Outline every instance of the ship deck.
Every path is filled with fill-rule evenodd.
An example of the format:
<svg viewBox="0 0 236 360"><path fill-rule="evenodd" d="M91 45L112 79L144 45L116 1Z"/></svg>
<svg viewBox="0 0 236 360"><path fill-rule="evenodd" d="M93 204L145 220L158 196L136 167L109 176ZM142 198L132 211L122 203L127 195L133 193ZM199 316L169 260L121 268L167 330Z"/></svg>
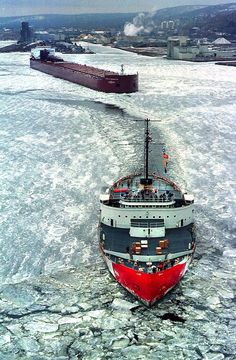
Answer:
<svg viewBox="0 0 236 360"><path fill-rule="evenodd" d="M129 229L115 228L101 223L101 233L105 235L102 238L104 242L104 249L115 252L120 253L131 254L132 244L136 242L140 242L146 239L148 246L141 247L141 256L156 256L156 247L159 247L160 241L166 239L168 239L169 244L167 248L162 249L162 255L181 253L185 252L191 249L194 238L192 231L192 224L184 227L172 229L166 229L165 237L147 238L131 237L129 233Z"/></svg>
<svg viewBox="0 0 236 360"><path fill-rule="evenodd" d="M116 76L120 76L119 73L107 70L105 70L97 68L83 64L79 64L70 62L64 62L66 61L62 62L53 63L54 66L69 69L75 71L81 72L87 74L100 77L104 77L113 75Z"/></svg>

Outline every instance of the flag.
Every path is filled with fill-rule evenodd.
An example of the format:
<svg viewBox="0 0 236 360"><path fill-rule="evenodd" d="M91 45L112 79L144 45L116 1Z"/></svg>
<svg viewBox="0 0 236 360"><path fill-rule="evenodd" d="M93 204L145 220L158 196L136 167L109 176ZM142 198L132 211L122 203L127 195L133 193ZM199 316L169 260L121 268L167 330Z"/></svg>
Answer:
<svg viewBox="0 0 236 360"><path fill-rule="evenodd" d="M165 153L164 148L163 151L163 156L162 154L163 158L163 162L165 175L167 172L167 167L168 161L167 160L169 159L169 155Z"/></svg>

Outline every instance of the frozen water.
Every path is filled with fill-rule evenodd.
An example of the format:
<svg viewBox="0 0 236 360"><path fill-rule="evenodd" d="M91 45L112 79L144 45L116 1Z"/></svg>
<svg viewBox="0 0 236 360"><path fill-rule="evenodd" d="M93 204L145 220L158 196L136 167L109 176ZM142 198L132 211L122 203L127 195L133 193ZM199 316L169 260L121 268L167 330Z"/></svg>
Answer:
<svg viewBox="0 0 236 360"><path fill-rule="evenodd" d="M130 310L138 306L139 306L139 304L131 303L127 301L120 299L114 299L113 303L112 301L112 306L113 308L121 310L121 311Z"/></svg>
<svg viewBox="0 0 236 360"><path fill-rule="evenodd" d="M140 92L133 94L103 94L29 69L28 53L0 54L0 163L1 199L0 308L0 344L0 359L51 359L116 359L121 356L125 359L224 359L233 360L235 356L235 188L235 139L236 85L235 68L217 66L212 63L198 64L143 57L113 49L95 46L96 55L64 55L68 59L118 71L121 63L125 64L125 71L139 72ZM198 241L196 256L188 273L180 284L164 299L150 310L142 306L109 277L101 261L97 244L97 229L100 186L113 182L119 175L142 168L142 123L132 121L147 117L161 121L152 123L152 134L157 143L163 141L170 156L170 177L183 187L196 195L196 222ZM158 170L162 145L155 144L152 149L151 160L152 170ZM133 143L127 147L121 144Z"/></svg>

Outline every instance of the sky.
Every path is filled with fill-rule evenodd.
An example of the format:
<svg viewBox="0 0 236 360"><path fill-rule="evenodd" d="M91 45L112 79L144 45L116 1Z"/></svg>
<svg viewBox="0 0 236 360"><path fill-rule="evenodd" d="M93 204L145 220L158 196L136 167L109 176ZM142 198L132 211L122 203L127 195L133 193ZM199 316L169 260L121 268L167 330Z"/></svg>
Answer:
<svg viewBox="0 0 236 360"><path fill-rule="evenodd" d="M204 5L209 4L209 5L229 3L234 3L236 0L169 0L0 0L0 17L9 16L38 15L36 14L69 14L92 13L102 13L125 12L140 12L145 11L149 12L157 10L161 8L178 6L181 5Z"/></svg>

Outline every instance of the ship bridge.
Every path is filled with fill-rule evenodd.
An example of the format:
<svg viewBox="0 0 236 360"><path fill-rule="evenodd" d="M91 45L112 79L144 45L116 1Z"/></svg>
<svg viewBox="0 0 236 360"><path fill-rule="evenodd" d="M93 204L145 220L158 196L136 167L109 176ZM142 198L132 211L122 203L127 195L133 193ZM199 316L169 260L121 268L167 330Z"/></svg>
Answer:
<svg viewBox="0 0 236 360"><path fill-rule="evenodd" d="M148 180L150 180L149 184L147 185L142 184L142 179L141 174L133 174L123 178L122 178L112 185L110 188L104 187L101 192L100 202L112 207L129 208L163 208L180 207L188 205L194 202L193 196L182 192L175 183L168 179L155 174L150 174Z"/></svg>

